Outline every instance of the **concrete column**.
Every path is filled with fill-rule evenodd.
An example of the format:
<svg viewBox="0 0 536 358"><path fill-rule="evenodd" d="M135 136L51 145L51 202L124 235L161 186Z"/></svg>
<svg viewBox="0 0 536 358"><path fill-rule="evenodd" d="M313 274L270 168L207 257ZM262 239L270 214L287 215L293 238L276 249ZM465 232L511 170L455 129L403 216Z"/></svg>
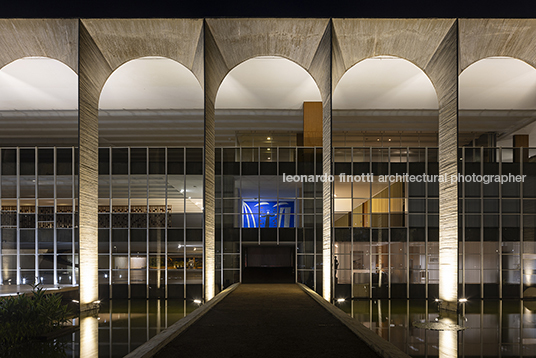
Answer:
<svg viewBox="0 0 536 358"><path fill-rule="evenodd" d="M448 181L439 183L439 298L442 302L441 308L453 311L457 311L458 289L458 185L456 181L452 182L450 177L456 177L458 170L458 58L458 29L456 20L443 40L430 62L429 72L433 73L438 80L435 85L438 86L439 108L439 175L448 177Z"/></svg>
<svg viewBox="0 0 536 358"><path fill-rule="evenodd" d="M332 63L332 22L330 21L324 32L317 49L309 71L319 86L322 98L322 149L323 147L322 174L332 175ZM334 270L332 266L333 262L332 255L332 183L327 181L322 183L323 200L322 211L323 216L322 227L322 295L327 301L331 301Z"/></svg>
<svg viewBox="0 0 536 358"><path fill-rule="evenodd" d="M79 215L79 233L80 307L81 311L92 309L98 298L98 103L101 87L111 70L84 25L80 22L80 34L79 40L80 48L79 107L79 201L78 205Z"/></svg>
<svg viewBox="0 0 536 358"><path fill-rule="evenodd" d="M226 72L227 70L223 64L223 59L205 21L203 30L204 34L204 90L205 101L204 112L204 225L204 298L206 302L215 296L215 282L216 268L215 261L216 257L215 244L215 130L215 100L217 92L222 76L219 72Z"/></svg>

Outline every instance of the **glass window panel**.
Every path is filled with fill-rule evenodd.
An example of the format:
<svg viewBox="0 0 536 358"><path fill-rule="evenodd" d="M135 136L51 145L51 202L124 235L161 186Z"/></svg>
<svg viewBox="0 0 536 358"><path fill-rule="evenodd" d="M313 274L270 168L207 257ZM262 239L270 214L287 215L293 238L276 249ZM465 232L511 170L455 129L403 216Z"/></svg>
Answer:
<svg viewBox="0 0 536 358"><path fill-rule="evenodd" d="M35 175L35 149L20 149L19 156L20 154L20 175L28 175L32 176Z"/></svg>
<svg viewBox="0 0 536 358"><path fill-rule="evenodd" d="M147 174L147 148L130 148L130 174Z"/></svg>
<svg viewBox="0 0 536 358"><path fill-rule="evenodd" d="M117 174L128 174L128 168L129 164L128 159L128 148L112 148L112 174L116 175Z"/></svg>
<svg viewBox="0 0 536 358"><path fill-rule="evenodd" d="M165 148L149 148L149 174L165 174Z"/></svg>
<svg viewBox="0 0 536 358"><path fill-rule="evenodd" d="M38 175L54 175L54 150L51 148L41 149L41 147L38 151Z"/></svg>
<svg viewBox="0 0 536 358"><path fill-rule="evenodd" d="M100 175L108 175L110 172L109 164L110 158L110 149L108 148L99 148L99 162L98 166Z"/></svg>

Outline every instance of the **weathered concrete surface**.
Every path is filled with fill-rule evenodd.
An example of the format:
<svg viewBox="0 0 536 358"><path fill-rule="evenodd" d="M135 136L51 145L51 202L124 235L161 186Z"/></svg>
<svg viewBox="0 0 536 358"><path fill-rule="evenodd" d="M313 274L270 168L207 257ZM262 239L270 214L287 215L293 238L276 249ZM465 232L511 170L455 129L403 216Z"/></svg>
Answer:
<svg viewBox="0 0 536 358"><path fill-rule="evenodd" d="M454 19L333 19L334 33L335 55L333 82L335 86L346 70L364 59L384 55L396 56L408 60L422 69L428 74L435 86L438 79L431 76L426 69L444 38L451 29L455 21Z"/></svg>
<svg viewBox="0 0 536 358"><path fill-rule="evenodd" d="M82 19L81 22L102 54L112 71L128 61L142 57L151 56L161 56L177 61L192 71L201 83L203 82L202 65L202 30L203 20L199 19Z"/></svg>
<svg viewBox="0 0 536 358"><path fill-rule="evenodd" d="M98 121L98 102L102 85L112 70L85 27L80 25L80 57L79 94L79 229L80 263L80 305L82 311L87 307L91 307L91 303L98 300L98 144L99 140Z"/></svg>
<svg viewBox="0 0 536 358"><path fill-rule="evenodd" d="M460 73L469 66L477 61L487 57L500 56L506 56L516 58L522 60L536 68L536 19L459 19L459 51Z"/></svg>
<svg viewBox="0 0 536 358"><path fill-rule="evenodd" d="M307 295L295 284L242 284L231 294L160 352L156 357L175 357L179 355L194 355L200 357L351 357L358 355L360 357L380 357L344 325Z"/></svg>
<svg viewBox="0 0 536 358"><path fill-rule="evenodd" d="M46 57L58 60L69 66L74 72L78 73L78 19L0 19L0 68L18 59L26 57Z"/></svg>

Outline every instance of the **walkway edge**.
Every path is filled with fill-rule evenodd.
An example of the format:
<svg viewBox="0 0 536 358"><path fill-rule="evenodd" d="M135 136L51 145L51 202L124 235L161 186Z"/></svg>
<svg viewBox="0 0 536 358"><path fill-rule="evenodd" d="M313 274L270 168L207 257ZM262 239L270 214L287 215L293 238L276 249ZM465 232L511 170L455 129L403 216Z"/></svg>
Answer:
<svg viewBox="0 0 536 358"><path fill-rule="evenodd" d="M389 342L380 337L372 331L364 326L359 322L347 314L339 308L330 303L308 287L300 283L298 283L301 289L322 306L336 318L349 328L355 335L362 340L373 350L379 355L385 358L411 358L411 357Z"/></svg>
<svg viewBox="0 0 536 358"><path fill-rule="evenodd" d="M155 355L168 344L203 316L238 287L241 283L236 283L221 292L208 302L173 324L127 355L123 358L147 358L152 357Z"/></svg>

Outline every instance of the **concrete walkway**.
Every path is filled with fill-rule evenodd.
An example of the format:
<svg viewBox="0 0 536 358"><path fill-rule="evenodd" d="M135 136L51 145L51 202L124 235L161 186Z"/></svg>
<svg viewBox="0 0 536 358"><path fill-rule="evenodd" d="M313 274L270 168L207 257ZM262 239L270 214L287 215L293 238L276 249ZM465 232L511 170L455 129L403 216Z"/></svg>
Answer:
<svg viewBox="0 0 536 358"><path fill-rule="evenodd" d="M379 356L337 319L305 293L297 284L242 284L195 323L158 353L155 357L293 357L342 357L357 356L363 358Z"/></svg>

